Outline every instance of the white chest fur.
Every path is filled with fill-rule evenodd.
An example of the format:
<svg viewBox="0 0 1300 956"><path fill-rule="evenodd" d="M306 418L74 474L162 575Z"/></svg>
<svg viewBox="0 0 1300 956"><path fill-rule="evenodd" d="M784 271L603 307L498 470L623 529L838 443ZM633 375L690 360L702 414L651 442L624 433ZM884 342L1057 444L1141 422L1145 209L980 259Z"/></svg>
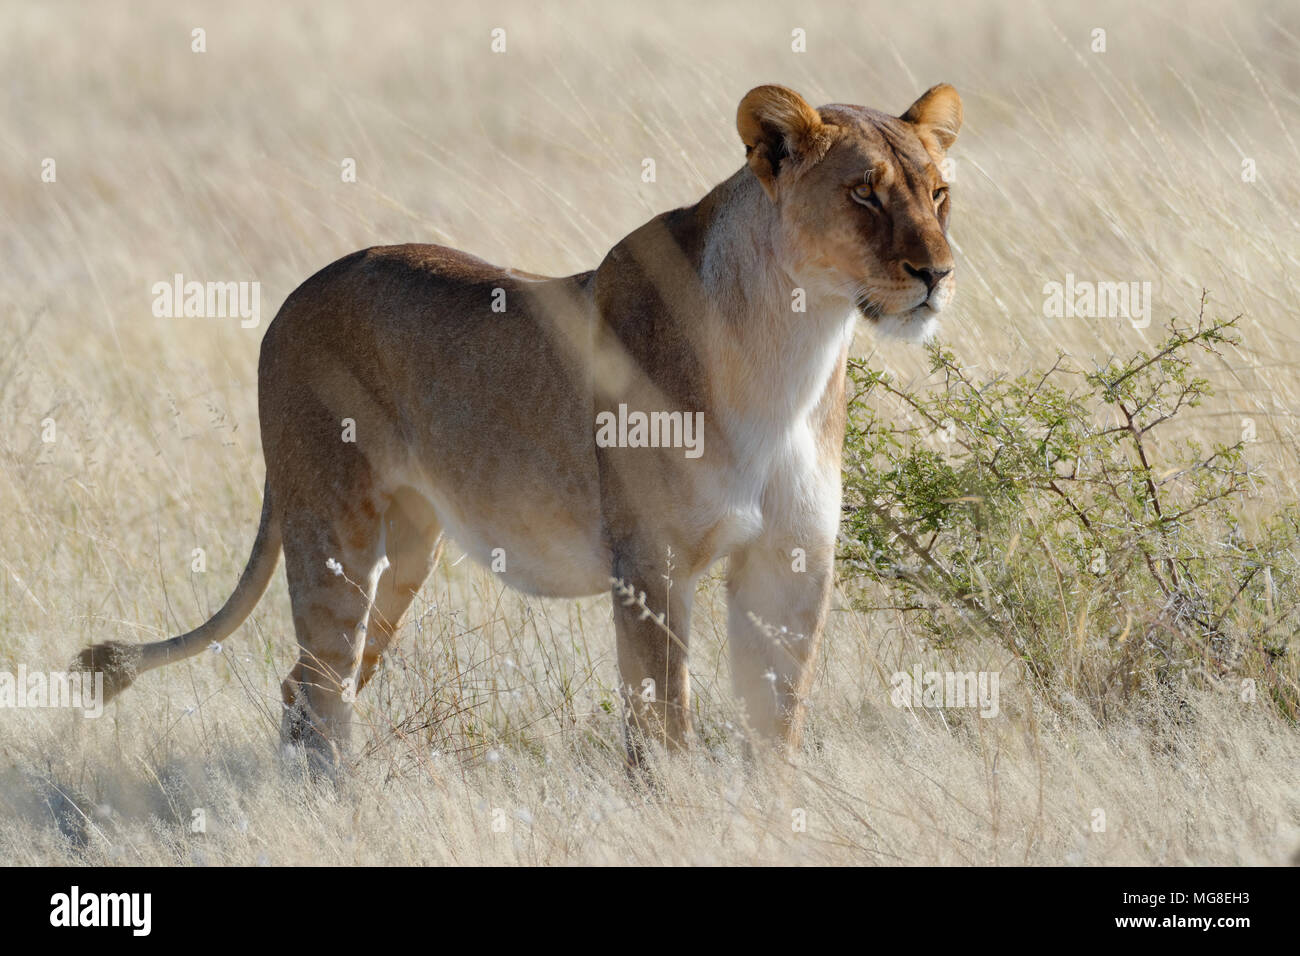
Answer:
<svg viewBox="0 0 1300 956"><path fill-rule="evenodd" d="M837 460L828 460L826 442L821 439L826 411L821 402L853 333L857 316L853 314L828 322L819 335L815 320L791 336L786 353L766 370L757 367L742 400L719 407L717 426L728 453L701 489L699 523L714 528L714 560L764 535L799 538L805 530L824 529L838 521L840 489Z"/></svg>

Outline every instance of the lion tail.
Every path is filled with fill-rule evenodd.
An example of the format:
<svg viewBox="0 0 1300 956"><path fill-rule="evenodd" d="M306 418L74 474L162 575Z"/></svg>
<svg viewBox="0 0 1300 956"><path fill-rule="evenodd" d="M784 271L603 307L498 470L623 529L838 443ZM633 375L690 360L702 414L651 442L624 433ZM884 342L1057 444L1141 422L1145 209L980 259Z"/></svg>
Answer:
<svg viewBox="0 0 1300 956"><path fill-rule="evenodd" d="M218 612L198 628L167 640L144 644L131 644L115 641L96 644L80 652L72 665L73 669L93 673L102 671L104 678L103 698L106 703L126 689L141 674L167 664L194 656L213 643L227 638L246 620L265 592L278 562L282 540L279 520L273 509L270 488L266 486L258 531L248 561L232 594Z"/></svg>

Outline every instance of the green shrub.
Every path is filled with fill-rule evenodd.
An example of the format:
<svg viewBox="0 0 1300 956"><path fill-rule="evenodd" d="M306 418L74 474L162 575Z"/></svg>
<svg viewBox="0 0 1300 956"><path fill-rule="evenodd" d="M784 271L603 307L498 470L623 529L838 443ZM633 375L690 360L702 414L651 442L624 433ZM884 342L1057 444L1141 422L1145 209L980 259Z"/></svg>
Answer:
<svg viewBox="0 0 1300 956"><path fill-rule="evenodd" d="M1206 321L1203 303L1194 328L1172 324L1158 349L1084 370L1062 353L1046 371L978 380L968 375L950 349L929 347L936 388L924 391L905 389L883 373L851 361L841 568L857 608L894 610L941 648L974 639L996 639L1021 663L1032 680L1087 702L1099 715L1138 692L1187 680L1223 686L1247 700L1255 690L1293 720L1299 709L1294 659L1285 655L1297 625L1296 589L1300 517L1293 506L1260 516L1260 476L1250 464L1247 440L1204 447L1183 418L1212 394L1206 379L1193 375L1195 362L1237 342L1236 320Z"/></svg>

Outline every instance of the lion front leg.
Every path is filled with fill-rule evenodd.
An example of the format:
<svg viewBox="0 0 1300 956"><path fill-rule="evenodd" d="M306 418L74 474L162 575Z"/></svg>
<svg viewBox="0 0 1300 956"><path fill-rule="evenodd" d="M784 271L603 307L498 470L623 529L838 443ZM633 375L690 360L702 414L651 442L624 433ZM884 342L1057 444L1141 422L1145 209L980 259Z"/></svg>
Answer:
<svg viewBox="0 0 1300 956"><path fill-rule="evenodd" d="M820 535L814 542L789 536L768 536L732 553L728 579L728 636L735 690L744 702L748 722L757 735L796 749L800 742L809 687L829 605L833 578L834 535Z"/></svg>
<svg viewBox="0 0 1300 956"><path fill-rule="evenodd" d="M638 561L627 555L614 561L613 592L620 686L625 718L625 738L629 767L636 770L645 766L645 744L656 741L672 752L686 748L691 731L689 675L687 663L687 644L695 580L673 580L660 561Z"/></svg>

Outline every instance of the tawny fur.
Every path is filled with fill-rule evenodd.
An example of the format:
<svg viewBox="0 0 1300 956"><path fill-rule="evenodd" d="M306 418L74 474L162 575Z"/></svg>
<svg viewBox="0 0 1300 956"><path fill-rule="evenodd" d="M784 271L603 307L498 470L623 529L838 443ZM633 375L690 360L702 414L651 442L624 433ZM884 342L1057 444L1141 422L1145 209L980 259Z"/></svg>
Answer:
<svg viewBox="0 0 1300 956"><path fill-rule="evenodd" d="M148 670L195 654L236 630L264 593L283 547L300 657L284 684L285 733L332 767L346 754L354 696L368 681L449 535L481 563L504 555L504 581L533 594L576 597L616 588L614 611L631 762L638 763L647 736L681 748L691 732L686 652L694 584L712 563L728 557L729 638L736 684L754 732L794 747L799 742L810 675L829 603L839 512L846 359L857 316L905 337L925 337L953 293L952 258L946 237L949 199L938 165L961 125L961 102L950 86L933 87L900 118L852 105L813 108L788 88L761 86L744 97L736 118L748 163L694 205L659 215L620 241L594 271L555 279L499 268L460 251L432 245L383 246L353 253L318 272L290 295L263 338L259 367L259 415L267 471L261 523L251 557L233 595L211 620L180 638L139 646L110 642L82 651L77 666L102 671L110 698ZM687 458L680 448L600 447L595 440L597 415L620 407L703 414L703 456ZM355 442L343 441L345 418L355 422ZM671 551L673 586L664 586Z"/></svg>

